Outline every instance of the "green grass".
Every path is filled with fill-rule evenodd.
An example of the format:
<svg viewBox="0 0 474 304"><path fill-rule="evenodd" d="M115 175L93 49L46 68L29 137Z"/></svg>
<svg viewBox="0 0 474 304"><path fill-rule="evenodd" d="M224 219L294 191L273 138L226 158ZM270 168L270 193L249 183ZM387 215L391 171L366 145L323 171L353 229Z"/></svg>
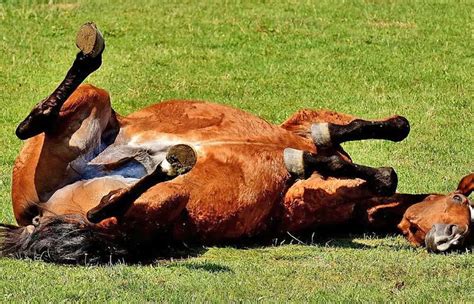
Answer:
<svg viewBox="0 0 474 304"><path fill-rule="evenodd" d="M472 6L467 3L450 1L429 3L409 1L318 1L312 2L292 1L284 4L279 1L210 2L84 1L59 4L55 1L23 2L0 2L0 138L0 222L13 222L9 195L12 164L22 143L14 137L14 128L34 104L51 92L64 75L75 55L74 39L76 30L85 21L94 20L104 32L107 43L103 67L87 80L111 92L114 109L124 114L167 98L203 99L232 105L279 123L300 108L328 108L369 118L376 118L399 113L411 120L412 133L403 143L363 142L347 144L346 148L357 162L374 166L391 165L398 170L400 181L399 190L405 192L452 191L462 176L474 170L473 151L474 147L473 92ZM208 247L198 256L174 261L164 260L150 266L64 267L37 262L0 259L0 302L41 301L91 301L110 300L127 302L162 301L324 301L474 301L472 290L474 258L472 254L429 255L420 249L413 249L400 237L374 238L361 235L312 245L288 245L245 249Z"/></svg>

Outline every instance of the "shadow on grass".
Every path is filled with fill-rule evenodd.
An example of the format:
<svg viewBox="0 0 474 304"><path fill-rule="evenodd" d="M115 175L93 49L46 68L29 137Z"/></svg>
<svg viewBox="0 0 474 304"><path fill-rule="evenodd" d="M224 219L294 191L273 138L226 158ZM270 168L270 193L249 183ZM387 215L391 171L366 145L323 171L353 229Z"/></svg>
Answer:
<svg viewBox="0 0 474 304"><path fill-rule="evenodd" d="M213 273L233 271L224 266L206 262L185 262L190 258L198 257L204 254L210 246L219 248L228 247L234 248L240 250L249 250L260 249L290 245L303 245L319 247L351 249L362 250L372 250L375 248L383 248L394 251L405 250L411 248L408 242L404 240L400 242L386 239L399 235L393 232L381 231L377 232L369 231L363 228L351 226L339 225L340 226L321 227L315 231L307 231L303 233L295 234L286 233L276 236L271 234L258 236L250 238L230 241L213 244L211 243L204 246L198 243L171 243L157 250L153 250L148 259L139 261L139 264L162 264L168 267L183 267L194 270L201 270ZM351 230L351 234L346 232Z"/></svg>
<svg viewBox="0 0 474 304"><path fill-rule="evenodd" d="M122 258L117 254L113 253L106 256L107 260L102 259L95 261L82 259L83 256L88 257L87 253L94 249L97 241L90 243L77 243L75 248L80 251L78 255L81 259L63 262L52 259L45 259L43 255L39 255L38 259L61 264L72 264L89 266L99 264L99 265L110 264L146 265L155 264L170 265L176 260L180 260L177 266L195 270L200 270L212 273L233 271L230 268L212 263L204 263L200 261L192 261L188 263L189 258L199 257L207 251L208 247L202 246L196 238L196 243L187 244L180 242L172 242L167 237L162 238L154 238L146 242L126 247L126 254ZM320 227L317 232L307 232L294 235L290 233L281 234L276 237L269 230L267 235L261 235L250 238L216 244L207 244L207 246L230 247L241 250L274 247L294 244L334 248L347 248L361 250L368 250L378 247L383 247L393 250L406 250L408 243L406 245L395 242L385 242L386 237L394 234L381 233L377 234L361 230L354 234L355 228L340 226L337 227ZM65 229L60 227L66 235L70 236L71 229ZM32 259L36 260L36 254ZM348 235L347 231L352 231ZM58 236L54 234L54 239Z"/></svg>
<svg viewBox="0 0 474 304"><path fill-rule="evenodd" d="M288 233L275 236L268 236L262 235L257 237L216 245L218 247L222 246L231 247L242 250L266 247L275 247L287 245L304 245L322 247L343 248L363 250L368 250L382 247L397 251L412 248L408 242L404 240L400 243L386 240L391 237L397 237L400 235L392 231L370 231L366 229L349 225L342 225L338 226L329 226L321 227L315 231L307 231L296 234Z"/></svg>
<svg viewBox="0 0 474 304"><path fill-rule="evenodd" d="M232 273L234 272L231 268L227 266L209 262L174 262L174 263L163 265L166 267L175 268L173 267L182 268L186 268L186 269L194 271L194 270L203 271L210 273Z"/></svg>

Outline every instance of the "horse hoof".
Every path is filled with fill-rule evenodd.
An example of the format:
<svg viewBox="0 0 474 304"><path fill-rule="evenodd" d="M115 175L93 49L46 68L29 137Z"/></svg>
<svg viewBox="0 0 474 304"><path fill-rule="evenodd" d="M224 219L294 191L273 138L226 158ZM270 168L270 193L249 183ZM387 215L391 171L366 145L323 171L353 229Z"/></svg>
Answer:
<svg viewBox="0 0 474 304"><path fill-rule="evenodd" d="M168 176L175 176L179 175L184 174L191 170L197 161L197 157L196 153L192 147L188 145L183 144L179 144L171 147L168 152L165 160L162 165L163 170L167 173Z"/></svg>
<svg viewBox="0 0 474 304"><path fill-rule="evenodd" d="M81 26L77 34L76 39L76 45L81 51L85 55L89 57L94 58L101 54L105 47L105 42L103 36L94 23L88 22Z"/></svg>
<svg viewBox="0 0 474 304"><path fill-rule="evenodd" d="M378 194L382 196L389 196L394 194L396 190L398 183L398 178L396 173L394 169L390 167L383 167L378 169L373 181L371 181L372 186L374 191Z"/></svg>
<svg viewBox="0 0 474 304"><path fill-rule="evenodd" d="M389 131L388 131L391 135L390 141L399 142L405 139L409 134L410 130L410 126L409 122L405 117L401 116L396 116L386 121L388 122L385 123L389 126Z"/></svg>

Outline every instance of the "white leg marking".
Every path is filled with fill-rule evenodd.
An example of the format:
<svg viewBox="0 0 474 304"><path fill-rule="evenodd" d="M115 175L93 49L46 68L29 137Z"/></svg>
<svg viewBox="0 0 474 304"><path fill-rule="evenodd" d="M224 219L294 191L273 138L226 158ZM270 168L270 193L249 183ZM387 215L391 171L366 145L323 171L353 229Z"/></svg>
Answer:
<svg viewBox="0 0 474 304"><path fill-rule="evenodd" d="M311 127L311 132L312 138L315 144L321 146L327 146L331 145L331 138L329 130L328 123L316 123L318 124L313 124Z"/></svg>
<svg viewBox="0 0 474 304"><path fill-rule="evenodd" d="M305 169L304 171L303 151L295 149L290 148L286 148L284 151L284 162L287 169L290 173L295 174L300 176L304 175Z"/></svg>
<svg viewBox="0 0 474 304"><path fill-rule="evenodd" d="M160 165L163 172L166 172L168 176L173 176L177 175L177 173L169 162L165 158L161 163Z"/></svg>

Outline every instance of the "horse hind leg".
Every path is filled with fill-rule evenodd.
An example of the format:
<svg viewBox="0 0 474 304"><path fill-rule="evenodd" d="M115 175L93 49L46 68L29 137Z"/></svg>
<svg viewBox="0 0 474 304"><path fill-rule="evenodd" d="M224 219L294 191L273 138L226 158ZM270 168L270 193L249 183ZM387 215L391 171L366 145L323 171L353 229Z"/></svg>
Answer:
<svg viewBox="0 0 474 304"><path fill-rule="evenodd" d="M369 121L360 119L356 119L347 124L323 123L316 123L311 126L311 135L314 142L318 147L331 147L348 141L352 141L370 139L383 139L398 142L404 139L408 136L410 129L409 123L407 119L401 116L394 116L387 119L379 121Z"/></svg>
<svg viewBox="0 0 474 304"><path fill-rule="evenodd" d="M100 67L102 62L102 53L105 47L104 39L99 31L93 23L86 23L80 29L77 35L76 44L80 51L64 79L51 95L35 106L30 113L19 125L16 130L17 137L23 140L30 138L43 132L48 132L53 126L59 115L62 106L68 98L85 79L89 75Z"/></svg>
<svg viewBox="0 0 474 304"><path fill-rule="evenodd" d="M356 164L343 159L340 155L329 155L315 154L305 151L288 148L284 150L284 162L289 172L300 177L307 177L316 171L325 176L356 178L360 178L367 181L370 188L376 193L380 195L390 195L394 193L397 187L398 182L398 178L394 169L389 167L374 168Z"/></svg>

